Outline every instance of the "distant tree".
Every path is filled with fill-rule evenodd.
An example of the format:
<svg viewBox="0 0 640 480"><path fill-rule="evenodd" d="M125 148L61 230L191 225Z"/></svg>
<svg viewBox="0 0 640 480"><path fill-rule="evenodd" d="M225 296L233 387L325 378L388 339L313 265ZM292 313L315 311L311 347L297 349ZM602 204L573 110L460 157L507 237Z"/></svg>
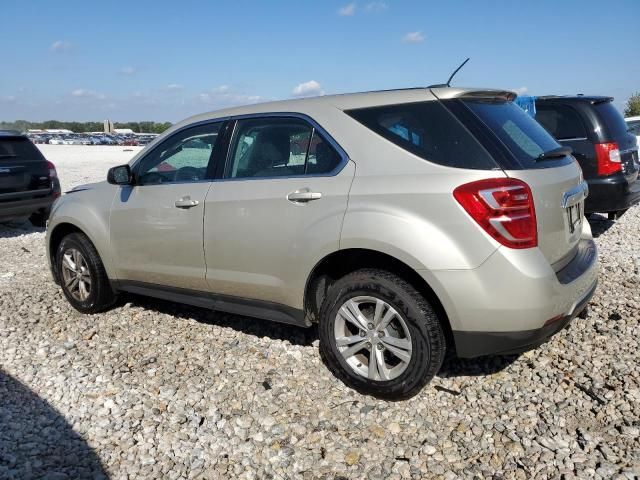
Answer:
<svg viewBox="0 0 640 480"><path fill-rule="evenodd" d="M636 92L628 99L624 113L624 117L640 116L640 92Z"/></svg>
<svg viewBox="0 0 640 480"><path fill-rule="evenodd" d="M78 122L49 120L42 122L32 122L24 120L17 120L15 121L0 121L0 129L15 130L23 132L32 129L67 129L77 133L84 132L99 132L103 130L103 122ZM129 128L137 133L162 133L173 125L169 122L159 122L145 121L143 122L119 122L114 124L115 128Z"/></svg>

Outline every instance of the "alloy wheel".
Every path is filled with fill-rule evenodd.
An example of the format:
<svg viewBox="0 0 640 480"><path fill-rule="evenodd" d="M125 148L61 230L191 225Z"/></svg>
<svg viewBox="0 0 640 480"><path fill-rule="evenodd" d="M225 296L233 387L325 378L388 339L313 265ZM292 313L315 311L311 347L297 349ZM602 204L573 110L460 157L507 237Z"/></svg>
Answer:
<svg viewBox="0 0 640 480"><path fill-rule="evenodd" d="M412 343L408 327L401 314L385 301L372 296L357 296L345 301L338 311L334 325L334 336L336 347L346 362L355 373L371 380L380 381L392 380L402 374L408 366L412 356Z"/></svg>

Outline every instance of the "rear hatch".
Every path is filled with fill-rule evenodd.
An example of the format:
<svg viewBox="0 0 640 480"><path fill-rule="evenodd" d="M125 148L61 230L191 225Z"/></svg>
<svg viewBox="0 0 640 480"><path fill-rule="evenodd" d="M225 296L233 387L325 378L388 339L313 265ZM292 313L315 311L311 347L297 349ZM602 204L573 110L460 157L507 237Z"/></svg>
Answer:
<svg viewBox="0 0 640 480"><path fill-rule="evenodd" d="M512 102L510 97L496 97L477 95L467 95L455 100L443 101L475 134L498 162L509 177L520 179L529 185L533 194L538 233L538 247L556 271L563 267L574 256L581 235L586 187L580 167L573 157L537 122Z"/></svg>
<svg viewBox="0 0 640 480"><path fill-rule="evenodd" d="M622 172L628 183L632 183L638 178L638 149L637 140L635 136L629 132L629 128L621 114L614 106L612 102L613 98L606 98L601 101L594 103L594 108L600 122L602 141L607 142L615 142L618 146L622 167Z"/></svg>
<svg viewBox="0 0 640 480"><path fill-rule="evenodd" d="M49 166L44 157L33 143L25 137L17 135L0 135L0 201L17 200L47 194L51 189Z"/></svg>

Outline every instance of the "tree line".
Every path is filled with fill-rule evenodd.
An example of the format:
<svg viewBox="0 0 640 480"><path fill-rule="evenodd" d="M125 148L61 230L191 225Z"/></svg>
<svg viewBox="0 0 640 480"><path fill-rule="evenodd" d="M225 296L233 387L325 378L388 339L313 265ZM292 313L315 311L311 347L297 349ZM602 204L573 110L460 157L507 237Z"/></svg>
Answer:
<svg viewBox="0 0 640 480"><path fill-rule="evenodd" d="M87 132L96 132L104 130L103 122L77 122L52 120L41 122L33 122L22 120L17 120L12 122L0 121L0 129L16 130L23 132L33 129L67 129L76 133ZM130 129L134 132L139 133L162 133L173 125L169 122L163 122L143 121L141 122L114 122L114 128L121 129Z"/></svg>

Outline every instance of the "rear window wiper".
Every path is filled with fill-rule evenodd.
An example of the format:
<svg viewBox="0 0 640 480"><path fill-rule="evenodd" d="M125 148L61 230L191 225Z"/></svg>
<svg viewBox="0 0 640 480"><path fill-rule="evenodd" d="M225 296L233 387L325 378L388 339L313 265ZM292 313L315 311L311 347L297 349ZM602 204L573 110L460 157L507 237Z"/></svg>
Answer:
<svg viewBox="0 0 640 480"><path fill-rule="evenodd" d="M566 146L563 146L550 150L541 154L537 157L537 160L545 160L555 158L560 158L569 155L573 153L573 148Z"/></svg>

